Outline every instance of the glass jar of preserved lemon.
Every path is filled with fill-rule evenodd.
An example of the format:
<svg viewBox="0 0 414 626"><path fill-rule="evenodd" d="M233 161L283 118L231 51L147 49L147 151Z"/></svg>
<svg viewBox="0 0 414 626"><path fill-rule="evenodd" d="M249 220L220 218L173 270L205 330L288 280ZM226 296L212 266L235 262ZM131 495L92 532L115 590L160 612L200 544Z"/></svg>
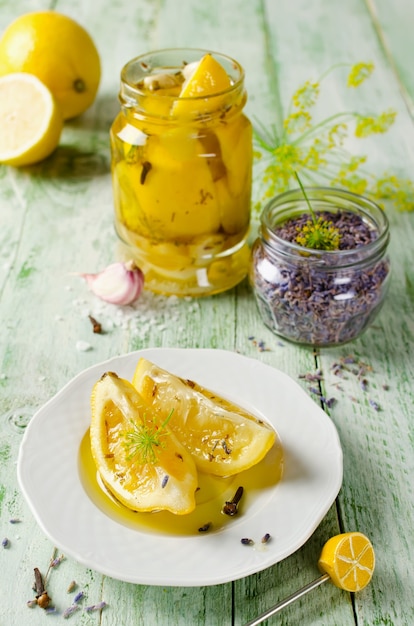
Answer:
<svg viewBox="0 0 414 626"><path fill-rule="evenodd" d="M145 54L130 61L122 70L120 96L121 110L111 127L111 148L116 232L132 257L145 274L145 286L154 292L181 295L209 295L229 289L241 281L248 272L250 253L247 242L250 214L252 158L252 126L242 111L246 101L243 69L237 62L227 56L196 49L168 49Z"/></svg>

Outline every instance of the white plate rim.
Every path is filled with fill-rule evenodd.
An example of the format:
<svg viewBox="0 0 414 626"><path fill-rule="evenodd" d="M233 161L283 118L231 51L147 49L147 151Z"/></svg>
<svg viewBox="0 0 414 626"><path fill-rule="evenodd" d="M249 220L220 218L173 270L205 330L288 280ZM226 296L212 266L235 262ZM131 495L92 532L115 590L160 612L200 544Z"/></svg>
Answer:
<svg viewBox="0 0 414 626"><path fill-rule="evenodd" d="M138 584L193 587L225 583L259 572L284 559L301 547L313 533L333 503L341 487L343 472L343 457L338 433L331 419L309 396L301 386L285 373L254 358L230 351L211 348L146 348L111 358L81 371L37 411L29 422L20 445L17 467L19 485L32 513L43 532L62 552L88 567L116 579ZM223 531L192 537L168 537L132 530L105 516L91 501L85 492L74 463L82 437L89 426L89 402L91 386L106 371L114 371L130 379L140 355L177 374L194 380L265 416L278 431L285 449L285 476L276 487L270 501L260 514L248 513L234 525L227 526ZM242 536L259 537L275 527L270 543L262 549L250 549L239 542ZM272 393L285 412L275 418L268 416L274 409Z"/></svg>

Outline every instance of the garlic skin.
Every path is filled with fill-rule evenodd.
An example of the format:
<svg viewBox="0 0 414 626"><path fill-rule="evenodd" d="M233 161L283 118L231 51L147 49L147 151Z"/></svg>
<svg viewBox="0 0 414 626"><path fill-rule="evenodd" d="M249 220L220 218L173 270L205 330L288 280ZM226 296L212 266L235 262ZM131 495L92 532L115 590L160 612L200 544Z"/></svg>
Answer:
<svg viewBox="0 0 414 626"><path fill-rule="evenodd" d="M125 263L119 262L111 264L99 273L93 274L80 274L86 281L91 291L101 299L107 302L118 305L128 305L133 303L140 296L144 283L144 275L140 268L138 268L132 260Z"/></svg>

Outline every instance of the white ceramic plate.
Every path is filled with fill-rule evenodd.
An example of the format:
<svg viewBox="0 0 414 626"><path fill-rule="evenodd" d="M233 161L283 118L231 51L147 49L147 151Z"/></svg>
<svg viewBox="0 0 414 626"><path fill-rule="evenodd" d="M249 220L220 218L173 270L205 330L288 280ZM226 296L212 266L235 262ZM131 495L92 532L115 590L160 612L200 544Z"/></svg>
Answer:
<svg viewBox="0 0 414 626"><path fill-rule="evenodd" d="M133 352L96 365L79 374L33 416L25 432L18 457L18 477L21 488L38 523L44 532L64 554L106 575L129 582L152 585L199 586L228 582L262 570L289 556L305 543L323 518L335 499L342 483L342 452L336 429L327 415L296 382L284 373L253 359L228 351L208 349L160 349ZM80 465L80 446L90 423L90 395L92 387L104 372L110 370L130 380L140 355L180 376L192 379L267 419L276 429L281 439L284 453L284 472L281 480L258 490L253 504L219 530L182 536L156 533L124 523L103 511L85 486ZM243 537L254 539L255 546L245 546L240 542ZM266 532L272 539L264 545L260 541Z"/></svg>

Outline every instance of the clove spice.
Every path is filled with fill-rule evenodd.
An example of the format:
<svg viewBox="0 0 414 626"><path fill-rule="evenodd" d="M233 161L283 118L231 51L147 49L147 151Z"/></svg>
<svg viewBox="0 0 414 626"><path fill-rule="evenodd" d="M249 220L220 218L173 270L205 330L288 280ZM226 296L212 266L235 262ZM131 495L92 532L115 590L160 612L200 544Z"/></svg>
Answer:
<svg viewBox="0 0 414 626"><path fill-rule="evenodd" d="M35 583L36 597L36 602L41 608L46 609L49 605L51 600L45 588L42 576L38 568L34 568Z"/></svg>
<svg viewBox="0 0 414 626"><path fill-rule="evenodd" d="M100 323L93 317L90 315L89 314L89 319L92 325L93 333L100 334L102 333L102 327Z"/></svg>
<svg viewBox="0 0 414 626"><path fill-rule="evenodd" d="M222 512L226 515L233 516L237 514L238 510L238 504L240 501L244 490L242 486L239 486L234 496L231 501L226 501L223 507Z"/></svg>

